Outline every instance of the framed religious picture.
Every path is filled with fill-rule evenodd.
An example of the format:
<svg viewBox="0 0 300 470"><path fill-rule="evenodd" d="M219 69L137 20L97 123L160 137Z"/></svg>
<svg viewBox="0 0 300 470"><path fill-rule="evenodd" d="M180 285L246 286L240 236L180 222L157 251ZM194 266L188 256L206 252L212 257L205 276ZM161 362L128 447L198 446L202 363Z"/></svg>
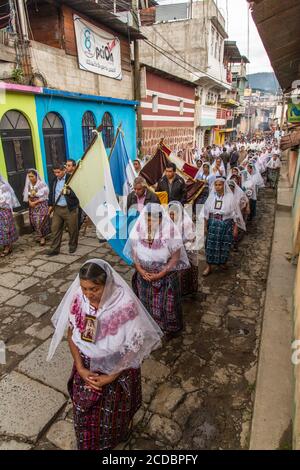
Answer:
<svg viewBox="0 0 300 470"><path fill-rule="evenodd" d="M220 210L222 209L223 201L221 200L215 200L215 205L214 209L216 210Z"/></svg>
<svg viewBox="0 0 300 470"><path fill-rule="evenodd" d="M90 315L86 315L85 320L86 320L85 327L84 331L81 334L81 339L88 342L95 343L96 342L97 328L97 318L95 317Z"/></svg>

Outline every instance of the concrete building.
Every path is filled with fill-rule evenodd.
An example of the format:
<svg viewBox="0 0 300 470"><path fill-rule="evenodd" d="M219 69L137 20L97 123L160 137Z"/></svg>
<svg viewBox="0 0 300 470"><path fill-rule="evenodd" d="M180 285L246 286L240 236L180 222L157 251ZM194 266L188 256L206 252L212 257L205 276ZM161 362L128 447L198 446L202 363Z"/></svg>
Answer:
<svg viewBox="0 0 300 470"><path fill-rule="evenodd" d="M53 164L70 158L79 159L90 141L93 128L103 125L103 137L107 150L111 147L117 127L121 121L130 158L136 158L136 108L138 104L134 99L134 80L128 31L132 40L142 37L139 31L120 20L108 10L103 9L103 2L88 1L82 2L67 0L57 4L50 1L30 1L17 3L21 7L15 11L11 3L11 18L18 20L10 22L0 36L0 71L2 94L0 105L0 172L12 185L21 200L27 168L36 167L47 181L51 177Z"/></svg>
<svg viewBox="0 0 300 470"><path fill-rule="evenodd" d="M227 110L227 120L225 128L221 130L221 135L224 134L226 138L234 138L238 135L245 132L245 118L246 110L244 97L247 81L247 65L249 61L246 56L241 55L238 47L236 41L225 41L224 56L224 64L227 70L228 80L232 85L232 89L221 94L219 101L222 107Z"/></svg>
<svg viewBox="0 0 300 470"><path fill-rule="evenodd" d="M231 90L232 86L228 81L227 71L223 61L224 51L224 41L228 38L225 28L225 20L218 9L215 1L211 0L193 2L192 12L188 7L188 2L178 5L166 5L156 8L156 22L151 26L142 27L142 33L148 38L140 45L140 54L141 62L151 67L168 73L179 78L194 84L196 88L195 121L195 141L199 147L213 143L215 139L215 129L226 125L226 111L222 111L218 103L219 94L227 90Z"/></svg>

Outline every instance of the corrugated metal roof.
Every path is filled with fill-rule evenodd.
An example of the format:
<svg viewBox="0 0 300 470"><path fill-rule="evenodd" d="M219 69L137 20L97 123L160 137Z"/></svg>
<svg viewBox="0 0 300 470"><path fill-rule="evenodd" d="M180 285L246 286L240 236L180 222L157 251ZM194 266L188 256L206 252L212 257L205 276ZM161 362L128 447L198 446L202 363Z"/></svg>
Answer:
<svg viewBox="0 0 300 470"><path fill-rule="evenodd" d="M224 44L224 58L228 59L230 63L237 63L241 62L242 57L238 48L237 45L236 41L225 41Z"/></svg>

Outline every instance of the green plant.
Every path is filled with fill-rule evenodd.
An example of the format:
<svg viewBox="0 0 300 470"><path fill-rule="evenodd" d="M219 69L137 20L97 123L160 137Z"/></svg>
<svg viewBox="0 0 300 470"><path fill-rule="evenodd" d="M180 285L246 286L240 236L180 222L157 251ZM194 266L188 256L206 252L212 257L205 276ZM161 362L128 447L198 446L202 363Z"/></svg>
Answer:
<svg viewBox="0 0 300 470"><path fill-rule="evenodd" d="M11 77L16 83L23 83L24 79L24 73L22 68L18 67L17 67L13 69Z"/></svg>

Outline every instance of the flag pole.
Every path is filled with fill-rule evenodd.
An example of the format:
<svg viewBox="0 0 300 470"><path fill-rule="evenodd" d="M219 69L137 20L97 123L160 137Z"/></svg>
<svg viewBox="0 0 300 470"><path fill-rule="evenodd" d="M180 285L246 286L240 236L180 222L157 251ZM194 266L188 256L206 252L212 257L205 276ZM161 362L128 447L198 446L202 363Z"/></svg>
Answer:
<svg viewBox="0 0 300 470"><path fill-rule="evenodd" d="M78 162L74 171L71 175L66 185L64 186L68 186L68 185L79 168L80 167L80 163L85 157L87 153L90 149L96 140L97 139L97 135L95 134L91 142L85 151L82 157ZM64 190L64 187L63 189L49 212L45 217L41 223L41 227L43 227L43 225L48 217L50 217L54 210L54 209L62 195ZM103 125L101 124L94 130L98 133L102 132L103 128Z"/></svg>
<svg viewBox="0 0 300 470"><path fill-rule="evenodd" d="M79 168L80 166L80 162L83 161L86 156L86 155L97 139L98 135L97 137L96 133L95 134L92 139L92 140L89 145L84 152L83 156L82 157L78 162L74 171L71 175L68 181L68 185L72 179ZM102 132L103 128L103 125L101 124L93 131L98 133Z"/></svg>
<svg viewBox="0 0 300 470"><path fill-rule="evenodd" d="M121 130L122 124L122 122L120 122L120 123L117 130L116 135L114 139L113 144L111 148L110 153L108 159L110 160L112 154L117 140L119 134Z"/></svg>

